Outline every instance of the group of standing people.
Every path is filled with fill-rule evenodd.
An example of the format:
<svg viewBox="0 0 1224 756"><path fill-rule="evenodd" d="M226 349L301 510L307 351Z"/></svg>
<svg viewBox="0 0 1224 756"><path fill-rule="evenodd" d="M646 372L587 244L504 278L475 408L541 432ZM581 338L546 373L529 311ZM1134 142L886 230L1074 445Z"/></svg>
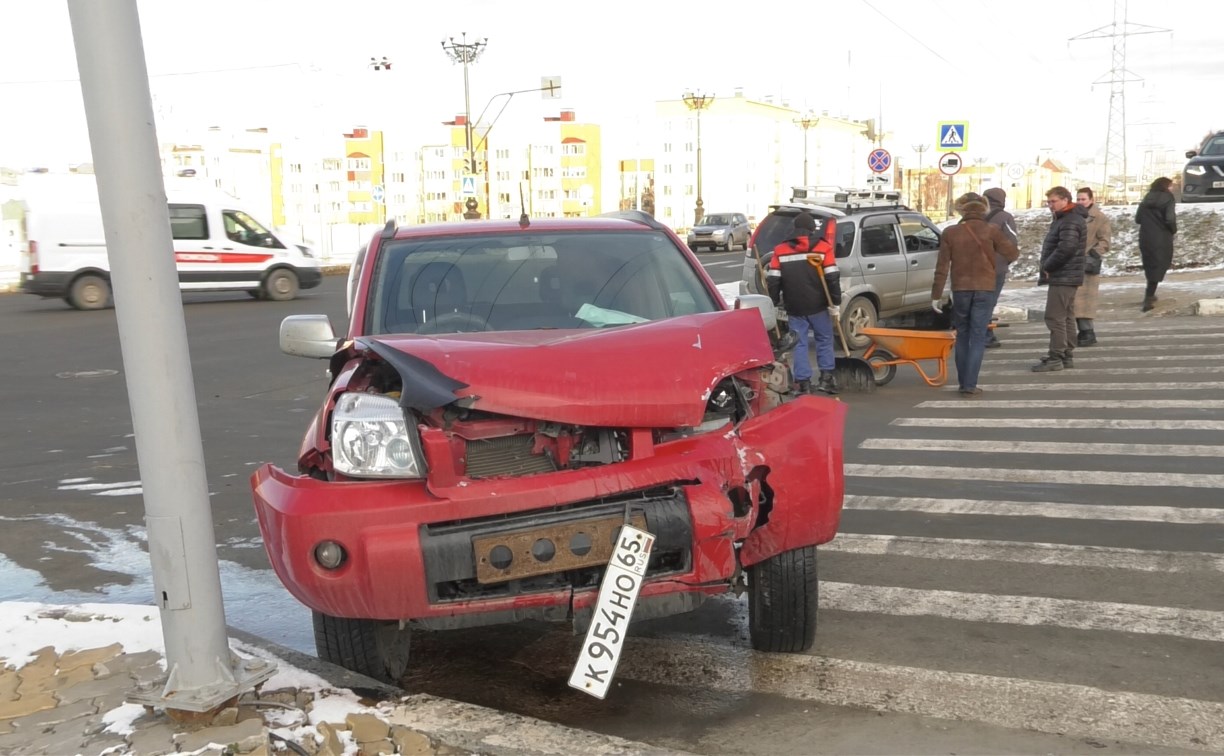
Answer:
<svg viewBox="0 0 1224 756"><path fill-rule="evenodd" d="M961 196L954 205L961 221L943 232L932 292L932 308L942 312L942 292L951 273L953 321L956 332L955 358L961 395L971 397L982 394L977 382L985 349L1000 345L989 326L1011 262L1019 256L1014 219L1004 209L1006 192L994 187L981 195L971 192ZM1110 220L1096 204L1092 188L1079 188L1074 199L1068 189L1058 185L1045 194L1053 218L1042 245L1037 285L1048 287L1044 321L1050 332L1049 351L1031 369L1035 372L1052 372L1074 367L1073 350L1098 344L1095 325L1102 262L1110 248L1112 233ZM1147 284L1142 309L1145 313L1154 307L1157 287L1171 266L1176 222L1171 179L1161 178L1154 181L1136 213L1141 259Z"/></svg>

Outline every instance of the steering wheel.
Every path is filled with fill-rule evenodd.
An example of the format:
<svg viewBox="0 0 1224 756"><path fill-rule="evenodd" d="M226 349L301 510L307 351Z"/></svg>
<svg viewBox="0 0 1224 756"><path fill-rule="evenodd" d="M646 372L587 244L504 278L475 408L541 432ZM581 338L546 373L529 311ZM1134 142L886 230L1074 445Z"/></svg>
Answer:
<svg viewBox="0 0 1224 756"><path fill-rule="evenodd" d="M420 325L415 332L419 334L451 333L489 331L491 329L487 320L479 315L470 312L452 311L440 315L433 320Z"/></svg>

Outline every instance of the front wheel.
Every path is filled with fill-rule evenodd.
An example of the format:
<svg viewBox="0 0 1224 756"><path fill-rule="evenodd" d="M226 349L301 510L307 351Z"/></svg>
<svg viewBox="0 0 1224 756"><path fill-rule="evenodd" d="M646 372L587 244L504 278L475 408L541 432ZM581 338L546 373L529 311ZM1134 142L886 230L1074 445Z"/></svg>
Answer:
<svg viewBox="0 0 1224 756"><path fill-rule="evenodd" d="M297 275L293 271L283 268L279 268L270 273L263 286L263 298L274 301L288 301L295 298L299 289L299 283Z"/></svg>
<svg viewBox="0 0 1224 756"><path fill-rule="evenodd" d="M818 594L816 546L808 546L781 553L748 568L749 618L750 637L753 648L760 651L793 653L807 651L814 645L816 635Z"/></svg>
<svg viewBox="0 0 1224 756"><path fill-rule="evenodd" d="M347 669L387 683L397 684L406 672L409 659L410 631L400 629L397 622L333 617L319 612L312 612L316 653L320 659Z"/></svg>
<svg viewBox="0 0 1224 756"><path fill-rule="evenodd" d="M871 337L861 332L863 328L876 327L878 320L878 316L876 308L872 301L865 297L860 296L852 299L848 306L844 307L842 317L846 339L849 343L849 349L854 350L865 349L871 342Z"/></svg>
<svg viewBox="0 0 1224 756"><path fill-rule="evenodd" d="M897 364L880 364L895 361L896 357L885 350L877 348L867 359L873 371L876 385L879 386L887 385L895 376L897 372Z"/></svg>

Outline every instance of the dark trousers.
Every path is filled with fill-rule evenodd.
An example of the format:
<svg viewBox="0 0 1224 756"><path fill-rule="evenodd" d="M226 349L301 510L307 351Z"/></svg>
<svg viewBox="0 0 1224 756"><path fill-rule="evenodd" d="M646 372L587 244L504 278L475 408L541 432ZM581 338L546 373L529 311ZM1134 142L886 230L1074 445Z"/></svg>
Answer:
<svg viewBox="0 0 1224 756"><path fill-rule="evenodd" d="M1078 286L1050 285L1048 287L1044 321L1050 332L1050 341L1049 352L1052 356L1065 357L1070 356L1077 344L1077 328L1074 310L1075 298Z"/></svg>
<svg viewBox="0 0 1224 756"><path fill-rule="evenodd" d="M988 330L997 297L994 291L954 291L952 296L953 322L956 333L955 350L955 361L960 389L964 390L976 388L988 336Z"/></svg>

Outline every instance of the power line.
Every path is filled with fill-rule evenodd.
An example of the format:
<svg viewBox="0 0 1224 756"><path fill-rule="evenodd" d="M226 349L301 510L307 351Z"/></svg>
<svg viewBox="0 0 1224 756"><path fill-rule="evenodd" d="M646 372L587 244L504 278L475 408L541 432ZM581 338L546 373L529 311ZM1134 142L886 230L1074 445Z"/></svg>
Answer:
<svg viewBox="0 0 1224 756"><path fill-rule="evenodd" d="M1123 199L1126 202L1129 183L1127 156L1125 89L1127 82L1140 82L1144 80L1126 69L1126 37L1144 34L1172 32L1171 30L1127 22L1127 0L1114 0L1113 17L1112 23L1070 38L1069 42L1093 39L1112 39L1111 70L1092 84L1108 83L1110 87L1109 109L1102 189L1102 194L1108 195L1110 185L1110 165L1120 162Z"/></svg>
<svg viewBox="0 0 1224 756"><path fill-rule="evenodd" d="M868 0L860 0L863 4L882 17L917 43L933 55L950 66L956 67L949 61L921 40L916 37L905 28L896 22L890 17L871 4Z"/></svg>

